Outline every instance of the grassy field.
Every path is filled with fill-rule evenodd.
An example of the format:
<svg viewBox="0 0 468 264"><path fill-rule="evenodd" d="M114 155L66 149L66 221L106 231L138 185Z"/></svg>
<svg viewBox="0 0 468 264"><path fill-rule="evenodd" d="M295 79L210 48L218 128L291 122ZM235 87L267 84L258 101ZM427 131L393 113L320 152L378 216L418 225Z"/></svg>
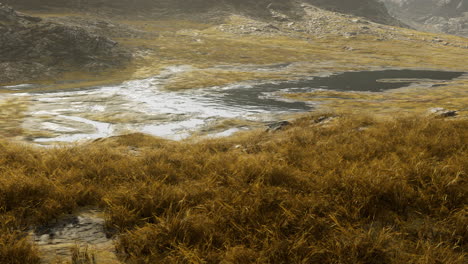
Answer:
<svg viewBox="0 0 468 264"><path fill-rule="evenodd" d="M30 227L43 224L61 215L89 206L104 209L108 231L116 236L116 249L123 263L341 263L345 264L366 263L462 264L467 262L468 183L467 179L468 159L467 80L454 80L437 87L400 89L381 93L353 93L326 91L286 96L320 103L320 109L332 109L333 113L315 113L300 117L282 131L268 132L261 130L240 133L228 138L176 142L137 134L109 138L74 146L43 148L12 142L9 138L30 133L22 128L22 121L27 112L30 98L2 97L0 105L0 264L41 263L39 248L31 244L27 232ZM320 73L383 68L418 68L466 71L466 39L443 35L443 39L460 47L428 42L437 35L402 29L392 30L401 37L377 41L375 35L360 34L349 38L333 35L317 38L302 33L261 35L224 32L216 25L190 21L133 19L118 22L148 33L141 37L116 39L120 44L136 52L135 58L126 68L104 73L68 73L54 81L46 80L44 89L54 90L108 84L157 75L168 66L188 65L192 70L171 75L164 88L171 90L215 86L252 80L293 79ZM459 110L461 118L443 119L425 115L429 106ZM245 17L233 16L224 22L230 27L251 23ZM292 67L259 71L248 68L291 62ZM75 248L72 259L66 261L78 264L82 252ZM231 126L239 121L228 120L222 125ZM382 29L381 35L388 34L388 29Z"/></svg>
<svg viewBox="0 0 468 264"><path fill-rule="evenodd" d="M83 206L98 206L106 211L106 225L118 235L116 245L122 261L129 263L396 263L446 264L466 263L468 209L467 205L468 123L467 119L444 119L417 115L383 120L361 115L322 114L307 114L283 130L275 132L251 131L227 138L194 142L174 142L137 134L111 138L71 147L38 148L0 140L0 263L39 263L40 255L23 232L30 226L42 223ZM331 117L330 122L318 122L324 117Z"/></svg>

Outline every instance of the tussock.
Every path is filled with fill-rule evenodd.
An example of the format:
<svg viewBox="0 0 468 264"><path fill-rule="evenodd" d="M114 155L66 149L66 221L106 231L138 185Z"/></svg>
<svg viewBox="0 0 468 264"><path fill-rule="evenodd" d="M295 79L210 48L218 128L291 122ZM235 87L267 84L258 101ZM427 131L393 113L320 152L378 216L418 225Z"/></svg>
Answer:
<svg viewBox="0 0 468 264"><path fill-rule="evenodd" d="M82 206L100 206L106 210L106 224L117 236L116 249L126 263L419 263L466 263L468 209L467 205L468 123L462 119L439 119L417 116L383 120L365 116L341 115L326 124L318 123L319 115L314 114L299 119L286 129L272 133L257 131L242 133L230 138L204 140L193 143L167 141L139 134L111 138L72 147L41 149L1 141L0 147L0 263L37 263L39 254L22 233L29 225L36 225Z"/></svg>

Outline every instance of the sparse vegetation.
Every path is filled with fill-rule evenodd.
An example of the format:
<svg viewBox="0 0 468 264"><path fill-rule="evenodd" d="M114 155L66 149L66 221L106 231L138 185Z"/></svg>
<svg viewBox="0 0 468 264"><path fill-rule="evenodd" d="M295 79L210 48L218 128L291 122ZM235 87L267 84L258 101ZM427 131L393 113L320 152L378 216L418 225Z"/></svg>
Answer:
<svg viewBox="0 0 468 264"><path fill-rule="evenodd" d="M82 247L79 245L75 245L75 247L71 249L72 253L72 264L96 264L96 258L93 252L89 250L88 246Z"/></svg>
<svg viewBox="0 0 468 264"><path fill-rule="evenodd" d="M440 119L418 116L384 120L360 115L322 115L335 117L330 123L319 123L319 114L311 114L295 121L291 126L277 132L251 131L228 138L188 142L174 142L137 134L111 138L78 146L43 149L1 141L0 149L0 263L38 263L38 253L21 232L31 225L36 225L82 206L93 205L103 207L107 213L107 225L117 231L116 248L126 263L455 263L466 263L467 237L467 215L468 124L466 119Z"/></svg>

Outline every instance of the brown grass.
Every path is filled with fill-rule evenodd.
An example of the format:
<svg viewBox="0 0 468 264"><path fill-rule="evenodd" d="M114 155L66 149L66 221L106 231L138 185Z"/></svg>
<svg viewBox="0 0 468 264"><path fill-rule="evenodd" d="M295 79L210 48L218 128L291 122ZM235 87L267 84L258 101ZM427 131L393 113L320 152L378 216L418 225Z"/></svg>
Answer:
<svg viewBox="0 0 468 264"><path fill-rule="evenodd" d="M90 249L86 246L83 247L79 245L75 245L71 250L72 255L71 260L72 258L72 264L96 264L96 258L93 252L89 250Z"/></svg>
<svg viewBox="0 0 468 264"><path fill-rule="evenodd" d="M37 252L36 248L32 245L25 235L18 231L14 230L14 227L9 227L10 222L2 216L0 218L0 263L16 264L20 264L27 263L36 264L40 263L40 259ZM14 221L14 218L9 220Z"/></svg>
<svg viewBox="0 0 468 264"><path fill-rule="evenodd" d="M468 80L458 79L459 80L446 81L437 87L422 87L418 86L405 88L388 90L380 93L366 92L352 92L319 90L307 93L296 93L284 94L285 97L297 100L319 102L322 109L331 109L342 112L358 112L367 113L371 112L376 115L385 116L399 114L426 114L429 108L440 107L458 110L460 116L468 117Z"/></svg>
<svg viewBox="0 0 468 264"><path fill-rule="evenodd" d="M386 120L364 116L342 115L326 125L317 123L318 115L310 115L299 119L284 130L272 133L257 131L242 133L234 137L193 143L168 141L139 134L111 138L83 145L50 149L39 149L2 141L0 147L0 263L38 263L38 254L20 232L29 226L41 223L82 206L97 205L107 210L107 226L114 228L118 234L116 248L126 263L428 263L466 263L468 208L467 204L468 134L468 121L440 119L417 116Z"/></svg>
<svg viewBox="0 0 468 264"><path fill-rule="evenodd" d="M26 100L20 98L4 97L0 99L0 136L7 137L11 137L22 134L24 131L21 127L21 122L24 117L27 110L27 105Z"/></svg>

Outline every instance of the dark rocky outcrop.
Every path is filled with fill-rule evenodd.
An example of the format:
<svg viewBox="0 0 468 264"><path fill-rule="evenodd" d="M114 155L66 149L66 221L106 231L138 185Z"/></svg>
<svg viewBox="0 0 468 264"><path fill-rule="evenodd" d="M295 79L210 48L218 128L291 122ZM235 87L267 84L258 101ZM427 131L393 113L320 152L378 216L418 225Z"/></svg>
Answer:
<svg viewBox="0 0 468 264"><path fill-rule="evenodd" d="M39 78L41 74L52 74L78 68L91 71L104 69L122 64L130 58L129 54L120 48L116 42L106 37L92 34L85 29L79 27L46 21L40 18L28 16L17 12L4 4L0 4L0 82L14 82L27 76L31 79Z"/></svg>

